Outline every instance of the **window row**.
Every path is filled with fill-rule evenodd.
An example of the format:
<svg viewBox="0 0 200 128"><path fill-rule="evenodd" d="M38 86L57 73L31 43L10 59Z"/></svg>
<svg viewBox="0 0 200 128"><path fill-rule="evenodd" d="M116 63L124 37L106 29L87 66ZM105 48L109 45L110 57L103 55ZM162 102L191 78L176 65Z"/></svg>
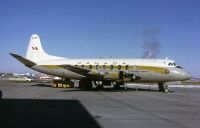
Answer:
<svg viewBox="0 0 200 128"><path fill-rule="evenodd" d="M75 65L75 66L87 68L92 69L112 69L110 70L115 69L120 69L118 70L123 69L128 70L129 66L129 65L122 66L120 65Z"/></svg>

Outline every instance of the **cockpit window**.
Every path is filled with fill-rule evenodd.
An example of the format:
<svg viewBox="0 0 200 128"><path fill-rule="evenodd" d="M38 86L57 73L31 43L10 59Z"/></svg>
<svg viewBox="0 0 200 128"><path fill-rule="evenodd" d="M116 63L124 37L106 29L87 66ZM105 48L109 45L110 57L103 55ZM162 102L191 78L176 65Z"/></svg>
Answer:
<svg viewBox="0 0 200 128"><path fill-rule="evenodd" d="M171 63L171 62L167 65L172 66L176 66L176 63Z"/></svg>
<svg viewBox="0 0 200 128"><path fill-rule="evenodd" d="M181 67L181 66L176 66L176 68L184 69Z"/></svg>

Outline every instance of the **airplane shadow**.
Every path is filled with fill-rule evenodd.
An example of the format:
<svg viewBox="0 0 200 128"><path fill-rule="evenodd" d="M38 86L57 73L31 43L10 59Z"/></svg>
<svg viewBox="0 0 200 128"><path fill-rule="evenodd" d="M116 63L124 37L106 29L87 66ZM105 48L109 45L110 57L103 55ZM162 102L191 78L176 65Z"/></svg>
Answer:
<svg viewBox="0 0 200 128"><path fill-rule="evenodd" d="M158 92L158 90L148 89L143 89L135 88L131 88L123 89L125 88L116 89L110 88L106 88L99 90L95 89L97 88L87 89L76 88L74 89L67 89L60 91L63 92L69 92L84 91L94 91L99 92L97 91L108 92L128 92L135 91L133 92L140 91L145 91L154 92Z"/></svg>
<svg viewBox="0 0 200 128"><path fill-rule="evenodd" d="M139 91L153 92L157 92L159 91L155 89L143 88L137 88L131 87L133 88L127 87L126 89L123 87L122 87L118 89L110 88L106 88L99 90L98 90L95 88L90 89L74 88L67 88L61 91L62 92L69 92L84 91L97 91L112 92L123 92L121 91L125 92L136 91L134 92ZM34 84L29 86L33 86L48 87L52 87L48 84L42 83L37 83L39 84ZM170 91L168 92L172 93L175 91Z"/></svg>
<svg viewBox="0 0 200 128"><path fill-rule="evenodd" d="M37 84L32 84L28 86L33 86L46 87L51 87L50 84L40 83L35 83Z"/></svg>
<svg viewBox="0 0 200 128"><path fill-rule="evenodd" d="M125 89L126 88L122 87L118 89L110 88L106 88L99 90L95 89L97 88L88 89L74 88L67 89L60 91L63 92L69 92L84 91L92 91L96 92L94 91L99 92L97 91L106 92L132 92L130 91L134 92L138 92L136 91L141 92L160 92L156 89L152 89L138 88L133 88L135 87L129 88L129 87ZM169 93L173 93L175 91L169 91ZM161 93L163 93L162 91Z"/></svg>
<svg viewBox="0 0 200 128"><path fill-rule="evenodd" d="M70 127L77 128L100 128L100 126L84 107L78 100L55 100L51 99L49 100L43 99L45 100L39 99L1 99L0 102L0 127L3 128L35 128L39 127L48 128L72 128Z"/></svg>
<svg viewBox="0 0 200 128"><path fill-rule="evenodd" d="M3 94L3 93L0 89L0 100L2 98Z"/></svg>

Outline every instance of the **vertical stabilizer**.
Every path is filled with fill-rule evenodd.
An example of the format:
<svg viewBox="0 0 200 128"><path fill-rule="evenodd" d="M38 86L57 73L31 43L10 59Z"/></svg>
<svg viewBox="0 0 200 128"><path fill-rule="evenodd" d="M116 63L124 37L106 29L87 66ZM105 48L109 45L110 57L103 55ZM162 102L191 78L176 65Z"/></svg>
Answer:
<svg viewBox="0 0 200 128"><path fill-rule="evenodd" d="M44 60L57 59L61 59L63 58L49 55L46 53L45 52L42 47L40 39L38 35L34 34L33 34L30 39L29 45L27 50L26 57L26 58L35 62L37 61Z"/></svg>

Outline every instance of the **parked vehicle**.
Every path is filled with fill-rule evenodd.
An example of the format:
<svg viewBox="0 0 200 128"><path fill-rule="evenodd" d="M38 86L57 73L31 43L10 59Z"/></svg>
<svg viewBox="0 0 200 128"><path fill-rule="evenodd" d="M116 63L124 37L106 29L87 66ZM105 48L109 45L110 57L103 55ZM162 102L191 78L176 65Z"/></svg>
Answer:
<svg viewBox="0 0 200 128"><path fill-rule="evenodd" d="M32 82L33 80L33 79L26 77L19 76L16 76L8 78L8 80L18 82Z"/></svg>
<svg viewBox="0 0 200 128"><path fill-rule="evenodd" d="M48 83L52 82L52 78L48 76L43 76L39 77L36 81L37 82Z"/></svg>

